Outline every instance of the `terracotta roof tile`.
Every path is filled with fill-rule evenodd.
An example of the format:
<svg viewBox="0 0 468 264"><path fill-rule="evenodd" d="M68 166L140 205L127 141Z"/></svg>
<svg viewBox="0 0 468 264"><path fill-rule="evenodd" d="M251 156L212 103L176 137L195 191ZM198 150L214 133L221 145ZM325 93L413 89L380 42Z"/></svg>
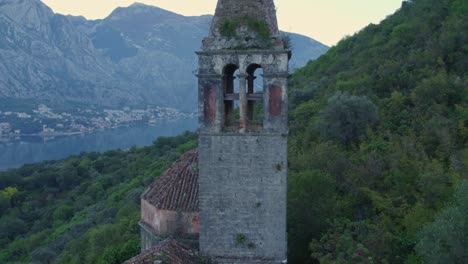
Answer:
<svg viewBox="0 0 468 264"><path fill-rule="evenodd" d="M190 212L197 212L199 204L198 197L198 150L193 150L184 154L180 159L175 162L159 177L152 183L142 195L141 198L147 201L154 206L159 209Z"/></svg>
<svg viewBox="0 0 468 264"><path fill-rule="evenodd" d="M123 263L126 264L152 264L157 263L158 259L163 264L195 264L197 259L197 253L193 250L177 241L173 239L168 239L161 242L157 245L150 249L143 252L139 255Z"/></svg>

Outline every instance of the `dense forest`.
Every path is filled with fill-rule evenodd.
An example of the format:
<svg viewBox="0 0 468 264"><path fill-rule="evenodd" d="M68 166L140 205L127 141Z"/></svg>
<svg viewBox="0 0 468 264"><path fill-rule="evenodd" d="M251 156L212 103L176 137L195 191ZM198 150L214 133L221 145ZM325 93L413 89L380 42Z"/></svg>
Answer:
<svg viewBox="0 0 468 264"><path fill-rule="evenodd" d="M289 259L291 263L363 263L468 263L468 230L466 220L468 216L468 141L468 2L463 0L416 0L403 2L401 9L378 25L370 25L355 35L342 40L326 54L293 74L290 89L289 199Z"/></svg>
<svg viewBox="0 0 468 264"><path fill-rule="evenodd" d="M140 243L138 222L140 218L140 195L148 185L182 154L196 146L197 138L196 133L186 133L180 136L171 138L160 138L151 147L133 148L126 151L117 150L104 153L88 153L55 162L45 162L29 165L0 174L0 263L120 263L140 253Z"/></svg>
<svg viewBox="0 0 468 264"><path fill-rule="evenodd" d="M463 0L414 0L403 2L401 9L378 25L370 25L353 36L345 38L324 55L292 74L290 86L290 115L288 225L289 264L314 263L467 263L468 174L468 3ZM104 153L87 153L60 161L29 165L0 174L0 263L119 263L139 252L139 195L148 184L182 153L196 146L196 133L187 133L178 137L158 139L152 146Z"/></svg>

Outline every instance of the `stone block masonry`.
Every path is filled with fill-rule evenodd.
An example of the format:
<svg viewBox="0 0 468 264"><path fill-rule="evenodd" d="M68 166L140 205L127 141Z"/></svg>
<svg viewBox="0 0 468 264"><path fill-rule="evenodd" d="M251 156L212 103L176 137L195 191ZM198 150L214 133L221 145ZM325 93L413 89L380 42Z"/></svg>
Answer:
<svg viewBox="0 0 468 264"><path fill-rule="evenodd" d="M286 212L287 190L287 137L280 134L263 133L255 134L222 133L218 134L208 133L201 133L199 141L199 168L200 176L199 180L200 196L200 248L202 254L211 256L219 263L283 263L286 258Z"/></svg>
<svg viewBox="0 0 468 264"><path fill-rule="evenodd" d="M287 263L286 209L287 205L287 91L288 61L292 56L278 30L274 0L219 0L212 23L210 35L203 40L202 50L196 53L199 57L198 79L199 109L199 207L200 232L199 239L200 253L212 259L217 264L248 264L253 263L272 264ZM256 71L262 69L263 83L255 83ZM261 114L254 118L255 109ZM255 92L255 84L262 88Z"/></svg>
<svg viewBox="0 0 468 264"><path fill-rule="evenodd" d="M278 29L275 6L273 0L222 0L217 2L218 3L213 20L211 31L211 35L219 35L219 30L220 24L223 19L232 19L246 17L251 17L258 18L266 22L270 29L272 35L278 35Z"/></svg>

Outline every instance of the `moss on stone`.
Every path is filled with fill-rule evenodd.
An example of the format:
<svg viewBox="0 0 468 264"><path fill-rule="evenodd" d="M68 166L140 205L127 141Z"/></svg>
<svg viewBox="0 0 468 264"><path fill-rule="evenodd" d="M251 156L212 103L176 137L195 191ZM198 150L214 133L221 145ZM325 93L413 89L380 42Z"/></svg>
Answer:
<svg viewBox="0 0 468 264"><path fill-rule="evenodd" d="M264 21L253 17L247 16L237 18L229 19L224 19L220 24L219 30L221 35L225 37L231 37L229 38L240 37L237 31L240 27L244 26L248 28L248 30L255 34L259 39L266 40L270 39L271 33L268 24Z"/></svg>
<svg viewBox="0 0 468 264"><path fill-rule="evenodd" d="M245 244L246 240L246 236L244 234L240 233L239 233L237 234L236 234L235 238L235 242L236 246L239 246Z"/></svg>

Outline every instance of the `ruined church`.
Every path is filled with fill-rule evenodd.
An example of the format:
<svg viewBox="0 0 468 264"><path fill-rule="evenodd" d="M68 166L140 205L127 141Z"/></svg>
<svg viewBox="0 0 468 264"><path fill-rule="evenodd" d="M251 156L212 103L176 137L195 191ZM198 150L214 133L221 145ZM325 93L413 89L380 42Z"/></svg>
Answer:
<svg viewBox="0 0 468 264"><path fill-rule="evenodd" d="M288 63L291 56L287 40L281 36L277 24L276 11L273 0L218 0L209 34L203 41L201 50L197 52L199 63L198 71L199 143L198 149L185 154L151 184L141 198L142 217L140 222L143 253L125 263L198 263L241 264L257 263L272 264L287 263L286 207L287 193L287 89Z"/></svg>

